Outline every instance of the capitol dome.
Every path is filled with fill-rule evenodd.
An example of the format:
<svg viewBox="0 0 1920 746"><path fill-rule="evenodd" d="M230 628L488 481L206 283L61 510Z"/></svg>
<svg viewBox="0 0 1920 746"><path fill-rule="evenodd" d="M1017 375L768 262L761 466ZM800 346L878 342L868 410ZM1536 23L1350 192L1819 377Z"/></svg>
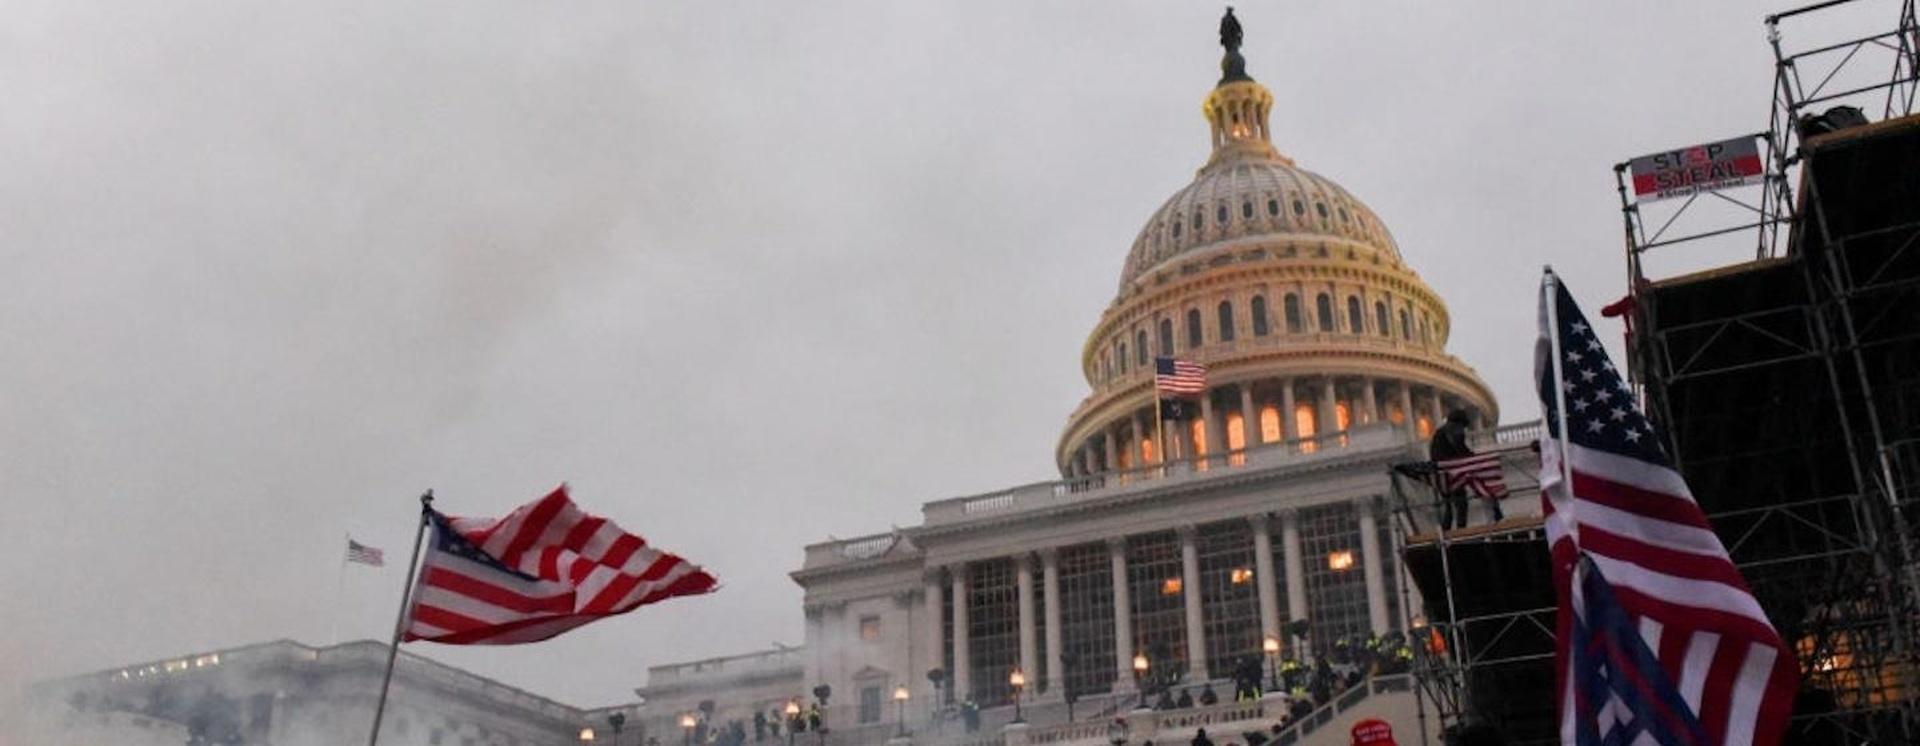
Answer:
<svg viewBox="0 0 1920 746"><path fill-rule="evenodd" d="M1082 369L1093 391L1073 412L1056 450L1057 465L1068 478L1152 467L1166 461L1187 461L1198 467L1238 463L1257 450L1283 448L1298 452L1342 445L1347 430L1378 423L1391 425L1411 437L1424 437L1452 411L1464 411L1475 426L1494 425L1498 410L1490 390L1471 367L1444 351L1452 323L1445 303L1409 266L1383 220L1339 183L1297 165L1272 145L1269 124L1274 95L1247 74L1236 49L1223 62L1224 77L1202 103L1211 138L1211 154L1190 183L1180 188L1149 217L1126 255L1115 296L1083 347ZM1207 368L1204 390L1187 400L1195 411L1164 425L1158 416L1153 373L1158 357L1199 363Z"/></svg>

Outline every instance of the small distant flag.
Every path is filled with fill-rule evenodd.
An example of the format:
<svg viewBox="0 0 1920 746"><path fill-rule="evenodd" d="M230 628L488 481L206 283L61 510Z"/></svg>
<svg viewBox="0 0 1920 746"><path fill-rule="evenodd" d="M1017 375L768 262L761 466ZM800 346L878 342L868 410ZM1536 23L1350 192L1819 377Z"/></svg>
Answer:
<svg viewBox="0 0 1920 746"><path fill-rule="evenodd" d="M359 543L348 537L345 560L349 562L353 562L376 567L384 567L384 552L380 549Z"/></svg>
<svg viewBox="0 0 1920 746"><path fill-rule="evenodd" d="M1158 356L1155 360L1155 385L1157 393L1164 395L1185 396L1205 393L1207 368L1199 363Z"/></svg>
<svg viewBox="0 0 1920 746"><path fill-rule="evenodd" d="M1453 494L1464 492L1481 498L1500 499L1508 495L1499 452L1488 452L1456 459L1435 462L1435 477L1444 493Z"/></svg>
<svg viewBox="0 0 1920 746"><path fill-rule="evenodd" d="M606 519L579 510L562 486L544 497L519 508L503 519L454 517L428 510L431 535L407 617L404 639L456 644L514 644L545 640L594 621L677 596L711 593L717 586L717 580L700 567L676 555L658 549Z"/></svg>

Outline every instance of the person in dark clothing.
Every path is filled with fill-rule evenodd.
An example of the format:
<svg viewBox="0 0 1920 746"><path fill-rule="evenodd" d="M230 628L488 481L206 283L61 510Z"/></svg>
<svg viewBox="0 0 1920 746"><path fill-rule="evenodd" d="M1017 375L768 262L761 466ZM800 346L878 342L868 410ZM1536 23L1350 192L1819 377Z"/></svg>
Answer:
<svg viewBox="0 0 1920 746"><path fill-rule="evenodd" d="M1218 703L1218 696L1210 683L1205 685L1198 699L1198 703L1203 706L1210 706Z"/></svg>
<svg viewBox="0 0 1920 746"><path fill-rule="evenodd" d="M1436 463L1475 455L1465 440L1469 417L1464 410L1456 409L1449 413L1445 423L1434 431L1429 444L1429 458ZM1442 488L1440 479L1436 474L1435 483L1440 503L1439 527L1443 530L1451 528L1464 528L1467 523L1468 496L1464 490L1458 488L1447 490Z"/></svg>
<svg viewBox="0 0 1920 746"><path fill-rule="evenodd" d="M1189 690L1183 689L1180 693L1177 699L1176 706L1182 709L1192 708L1194 705L1194 700Z"/></svg>
<svg viewBox="0 0 1920 746"><path fill-rule="evenodd" d="M1209 739L1204 728L1198 730L1196 735L1191 742L1191 746L1214 746L1213 742Z"/></svg>

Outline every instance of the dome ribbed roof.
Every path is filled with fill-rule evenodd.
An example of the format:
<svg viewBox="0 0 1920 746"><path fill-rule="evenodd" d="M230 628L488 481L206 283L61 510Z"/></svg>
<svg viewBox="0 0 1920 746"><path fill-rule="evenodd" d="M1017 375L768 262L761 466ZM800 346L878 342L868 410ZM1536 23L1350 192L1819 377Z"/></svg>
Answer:
<svg viewBox="0 0 1920 746"><path fill-rule="evenodd" d="M1201 170L1193 181L1170 197L1149 219L1130 250L1120 278L1121 290L1170 260L1225 241L1260 236L1309 239L1331 238L1355 242L1383 251L1396 263L1401 260L1396 244L1374 212L1337 183L1318 174L1294 166L1282 156L1238 157L1215 163Z"/></svg>

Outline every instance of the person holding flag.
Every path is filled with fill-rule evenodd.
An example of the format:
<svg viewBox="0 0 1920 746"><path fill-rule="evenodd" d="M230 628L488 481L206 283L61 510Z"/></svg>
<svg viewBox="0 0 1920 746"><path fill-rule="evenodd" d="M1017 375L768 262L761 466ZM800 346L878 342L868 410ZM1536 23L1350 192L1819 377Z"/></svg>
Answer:
<svg viewBox="0 0 1920 746"><path fill-rule="evenodd" d="M1639 410L1618 371L1568 291L1548 269L1540 293L1540 338L1535 349L1536 373L1547 435L1541 442L1541 493L1558 604L1556 682L1561 740L1565 746L1636 743L1745 746L1775 746L1784 735L1799 677L1795 658L1760 607L1662 445L1659 434Z"/></svg>

